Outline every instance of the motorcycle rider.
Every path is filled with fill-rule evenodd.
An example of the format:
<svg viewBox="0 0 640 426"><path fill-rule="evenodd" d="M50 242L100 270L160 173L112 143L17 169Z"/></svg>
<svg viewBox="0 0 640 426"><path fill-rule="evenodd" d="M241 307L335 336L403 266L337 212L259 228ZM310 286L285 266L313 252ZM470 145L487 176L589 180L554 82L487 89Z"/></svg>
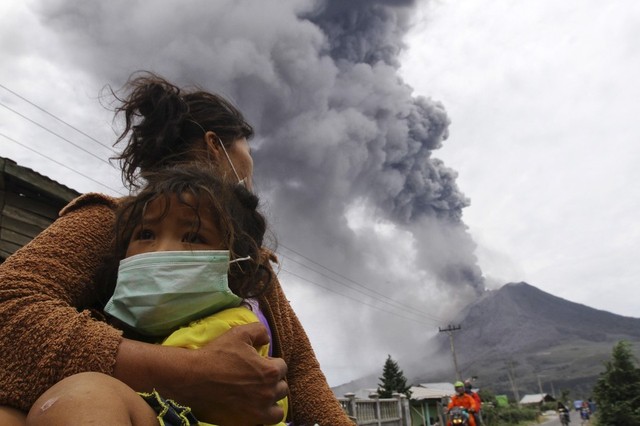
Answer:
<svg viewBox="0 0 640 426"><path fill-rule="evenodd" d="M587 401L583 401L580 410L581 419L584 420L588 420L590 419L591 411Z"/></svg>
<svg viewBox="0 0 640 426"><path fill-rule="evenodd" d="M567 425L570 421L570 417L569 410L561 401L557 401L557 411L562 425Z"/></svg>
<svg viewBox="0 0 640 426"><path fill-rule="evenodd" d="M484 425L481 416L481 399L477 392L472 391L472 384L470 379L464 380L465 393L473 398L476 403L476 412L473 414L476 425Z"/></svg>
<svg viewBox="0 0 640 426"><path fill-rule="evenodd" d="M447 408L449 412L453 407L461 407L467 412L468 418L468 422L470 426L477 426L473 415L477 410L478 408L474 398L467 394L465 391L464 383L460 381L456 381L454 384L455 391L456 393L452 396ZM450 419L447 425L451 426Z"/></svg>

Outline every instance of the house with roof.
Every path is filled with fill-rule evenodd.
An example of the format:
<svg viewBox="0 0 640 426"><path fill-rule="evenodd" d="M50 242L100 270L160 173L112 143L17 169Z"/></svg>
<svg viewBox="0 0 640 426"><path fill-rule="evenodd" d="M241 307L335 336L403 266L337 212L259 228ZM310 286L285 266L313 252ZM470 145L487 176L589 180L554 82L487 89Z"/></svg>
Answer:
<svg viewBox="0 0 640 426"><path fill-rule="evenodd" d="M452 383L422 383L417 386L412 386L410 389L412 393L410 401L411 417L411 426L433 426L436 422L440 425L444 425L444 408L447 406L450 396L456 393Z"/></svg>
<svg viewBox="0 0 640 426"><path fill-rule="evenodd" d="M542 406L543 403L548 402L553 402L557 400L554 397L545 393L540 394L528 394L523 396L520 401L520 405L527 405L531 406L533 405Z"/></svg>
<svg viewBox="0 0 640 426"><path fill-rule="evenodd" d="M0 156L0 263L50 225L58 216L59 211L70 201L80 195L78 192L48 178L28 168L20 166L14 161Z"/></svg>

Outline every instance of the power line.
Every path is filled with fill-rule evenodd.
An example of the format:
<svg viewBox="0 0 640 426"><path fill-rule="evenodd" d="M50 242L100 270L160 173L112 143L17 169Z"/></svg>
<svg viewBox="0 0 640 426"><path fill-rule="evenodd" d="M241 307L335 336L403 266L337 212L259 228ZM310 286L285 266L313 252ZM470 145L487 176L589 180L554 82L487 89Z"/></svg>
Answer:
<svg viewBox="0 0 640 426"><path fill-rule="evenodd" d="M358 282L350 278L338 273L327 267L311 259L291 248L286 246L283 244L279 244L279 245L301 257L310 262L334 274L343 279L380 296L413 311L437 321L441 321L441 319L427 314L423 313L423 311L413 307L397 302L386 295L382 293L370 288L365 285ZM332 278L328 277L336 282L340 282ZM322 274L314 270L316 273ZM312 270L311 268L307 267Z"/></svg>
<svg viewBox="0 0 640 426"><path fill-rule="evenodd" d="M1 132L0 131L0 136L1 136L10 141L50 161L64 168L96 183L121 195L126 195L118 190L111 187L95 179L56 160L10 137Z"/></svg>
<svg viewBox="0 0 640 426"><path fill-rule="evenodd" d="M302 276L290 271L286 270L285 268L279 269L287 273L312 284L322 288L328 291L354 301L358 303L363 304L370 307L410 321L425 325L432 325L425 322L417 319L404 316L392 311L387 310L371 304L364 301L351 296L346 295L328 287L320 284Z"/></svg>
<svg viewBox="0 0 640 426"><path fill-rule="evenodd" d="M60 135L49 129L45 126L35 121L15 110L1 102L0 101L0 106L5 108L26 120L32 123L46 131L63 140L86 153L109 165L113 167L111 163L107 161L93 153L78 145L66 138Z"/></svg>
<svg viewBox="0 0 640 426"><path fill-rule="evenodd" d="M24 101L38 109L53 118L62 123L81 134L93 141L110 150L115 153L116 151L112 147L105 144L96 139L90 135L81 130L42 107L33 102L14 91L0 83L0 88L2 88Z"/></svg>
<svg viewBox="0 0 640 426"><path fill-rule="evenodd" d="M430 320L437 321L441 321L441 319L432 316L424 312L409 305L404 304L395 300L384 294L348 278L318 263L295 251L280 244L282 246L302 257L308 261L323 268L340 277L355 284L369 292L375 295L368 294L356 288L354 288L345 283L341 282L330 276L314 269L288 256L284 255L282 256L318 274L352 290L374 299L380 302L388 305L394 308L399 308L412 311L414 315L418 315Z"/></svg>

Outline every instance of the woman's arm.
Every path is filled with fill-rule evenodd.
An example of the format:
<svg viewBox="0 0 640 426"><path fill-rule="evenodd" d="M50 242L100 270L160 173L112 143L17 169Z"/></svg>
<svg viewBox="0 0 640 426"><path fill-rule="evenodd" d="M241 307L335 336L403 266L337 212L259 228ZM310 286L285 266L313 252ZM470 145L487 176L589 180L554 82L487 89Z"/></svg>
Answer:
<svg viewBox="0 0 640 426"><path fill-rule="evenodd" d="M323 425L342 426L353 426L354 422L349 419L329 387L325 377L321 370L307 335L285 296L275 274L271 288L266 296L268 308L264 310L271 311L282 355L288 367L287 379L291 394L290 404L293 410L293 421L297 424L311 424L318 423Z"/></svg>
<svg viewBox="0 0 640 426"><path fill-rule="evenodd" d="M267 344L269 339L266 329L259 322L233 328L200 349L194 350L155 345L124 339L118 353L114 376L135 389L144 390L156 389L164 397L174 399L190 407L199 419L216 424L274 424L284 417L282 410L275 403L288 394L288 387L284 379L288 368L282 359L260 357L255 348Z"/></svg>
<svg viewBox="0 0 640 426"><path fill-rule="evenodd" d="M27 245L8 258L0 267L0 403L27 410L40 394L64 377L82 371L111 372L121 338L119 332L106 324L93 319L88 311L78 311L74 306L89 306L94 300L95 288L93 284L96 274L111 246L114 200L95 195L83 197L77 208L62 216Z"/></svg>

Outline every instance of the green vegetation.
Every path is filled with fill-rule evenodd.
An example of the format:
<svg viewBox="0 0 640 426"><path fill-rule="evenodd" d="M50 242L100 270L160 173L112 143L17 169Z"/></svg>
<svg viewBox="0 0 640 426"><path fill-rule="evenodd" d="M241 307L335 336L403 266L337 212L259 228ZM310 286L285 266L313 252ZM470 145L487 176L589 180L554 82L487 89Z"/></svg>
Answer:
<svg viewBox="0 0 640 426"><path fill-rule="evenodd" d="M485 426L505 426L528 425L537 420L539 412L537 408L532 408L526 407L520 408L513 402L503 405L499 404L495 394L490 388L483 388L478 392L483 402L482 411L482 415Z"/></svg>
<svg viewBox="0 0 640 426"><path fill-rule="evenodd" d="M519 408L513 405L506 407L497 407L483 406L482 413L483 420L486 426L513 426L521 424L530 424L538 419L539 411L535 408Z"/></svg>
<svg viewBox="0 0 640 426"><path fill-rule="evenodd" d="M478 393L482 402L487 405L495 406L499 404L497 404L496 396L492 389L488 388L481 388Z"/></svg>
<svg viewBox="0 0 640 426"><path fill-rule="evenodd" d="M403 372L399 367L397 362L392 359L389 354L383 368L383 375L378 379L381 381L378 386L378 393L381 398L391 398L394 392L405 394L409 399L411 395L410 387L406 382L407 380Z"/></svg>
<svg viewBox="0 0 640 426"><path fill-rule="evenodd" d="M625 341L621 341L613 347L611 359L605 363L605 371L601 373L594 389L594 395L597 405L598 425L603 426L636 425L640 425L640 370L637 366L629 343Z"/></svg>
<svg viewBox="0 0 640 426"><path fill-rule="evenodd" d="M568 401L570 401L570 395L571 391L567 389L563 389L560 396L559 401L564 402L562 403L567 404Z"/></svg>

